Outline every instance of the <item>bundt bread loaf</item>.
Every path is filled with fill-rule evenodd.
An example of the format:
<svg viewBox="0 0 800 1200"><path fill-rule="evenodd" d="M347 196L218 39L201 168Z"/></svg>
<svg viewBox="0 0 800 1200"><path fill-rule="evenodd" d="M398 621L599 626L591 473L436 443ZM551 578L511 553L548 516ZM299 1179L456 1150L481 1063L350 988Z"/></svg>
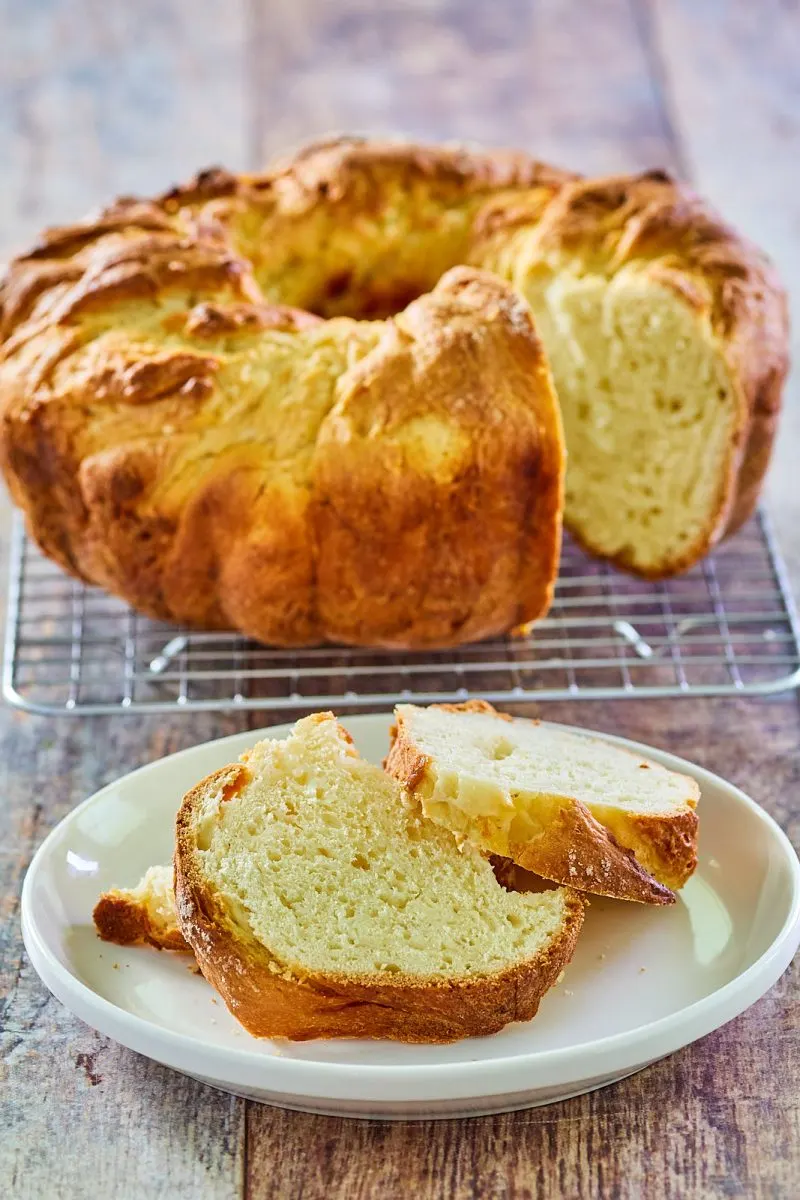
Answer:
<svg viewBox="0 0 800 1200"><path fill-rule="evenodd" d="M489 274L458 267L391 321L328 320L264 303L248 266L221 241L194 240L172 231L173 217L124 206L92 228L55 235L41 257L15 267L5 289L6 322L15 325L0 371L3 428L0 452L8 484L41 548L74 574L118 594L147 615L205 628L237 628L262 641L293 646L326 641L389 646L444 646L486 637L543 614L549 604L559 559L564 458L560 419L549 371L526 305L509 287Z"/></svg>
<svg viewBox="0 0 800 1200"><path fill-rule="evenodd" d="M766 467L786 364L786 316L781 288L763 258L686 190L659 173L587 182L513 154L481 154L339 139L309 148L257 178L212 171L152 202L124 200L88 223L51 232L32 252L13 263L2 286L1 461L10 488L40 546L67 570L122 596L145 613L195 626L238 629L267 642L298 645L328 640L391 646L449 645L490 635L535 618L547 609L557 566L563 463L561 430L547 365L522 296L531 306L552 365L571 454L565 503L568 526L588 548L644 575L663 576L688 566L751 512Z"/></svg>
<svg viewBox="0 0 800 1200"><path fill-rule="evenodd" d="M400 787L378 767L362 760L330 712L299 720L287 741L262 741L239 762L216 772L185 795L176 824L175 887L179 925L203 972L242 1024L256 1036L302 1039L317 1037L375 1037L411 1042L442 1042L495 1032L510 1021L529 1019L572 955L583 918L583 903L570 888L517 894L503 888L477 849L457 846L455 838L404 804Z"/></svg>

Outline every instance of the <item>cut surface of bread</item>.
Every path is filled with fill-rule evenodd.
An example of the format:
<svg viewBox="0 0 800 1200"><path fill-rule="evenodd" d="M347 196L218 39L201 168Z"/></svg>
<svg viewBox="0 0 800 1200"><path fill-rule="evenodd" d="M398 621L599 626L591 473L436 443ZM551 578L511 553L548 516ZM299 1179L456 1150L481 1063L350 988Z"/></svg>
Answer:
<svg viewBox="0 0 800 1200"><path fill-rule="evenodd" d="M420 804L423 813L488 852L504 856L546 878L598 894L657 904L674 902L673 890L681 887L696 867L698 784L630 751L589 735L500 714L483 701L472 701L462 705L396 706L392 746L385 767Z"/></svg>
<svg viewBox="0 0 800 1200"><path fill-rule="evenodd" d="M751 513L768 460L787 363L786 305L773 270L754 247L735 235L700 199L659 171L641 175L569 181L545 208L523 202L494 205L485 245L475 248L473 260L496 270L527 298L547 350L562 411L569 457L565 499L565 525L587 549L645 577L664 577L690 566Z"/></svg>
<svg viewBox="0 0 800 1200"><path fill-rule="evenodd" d="M668 574L698 558L709 546L726 503L741 434L740 400L723 355L685 297L629 269L615 277L558 275L536 298L537 319L550 354L564 421L569 457L565 518L580 541L594 552L646 575Z"/></svg>
<svg viewBox="0 0 800 1200"><path fill-rule="evenodd" d="M404 802L401 787L379 768L362 760L331 713L301 719L286 742L262 741L237 763L215 773L186 794L176 826L176 894L180 926L203 972L242 1024L254 1035L303 1039L318 1037L376 1037L412 1042L443 1042L496 1031L512 1020L528 1020L571 956L583 916L583 901L569 888L519 895L500 886L489 863L472 846L459 850L454 838Z"/></svg>
<svg viewBox="0 0 800 1200"><path fill-rule="evenodd" d="M94 922L101 939L124 945L144 943L163 949L191 952L179 928L173 890L173 868L170 864L150 867L136 886L130 889L113 889L102 894L93 911Z"/></svg>

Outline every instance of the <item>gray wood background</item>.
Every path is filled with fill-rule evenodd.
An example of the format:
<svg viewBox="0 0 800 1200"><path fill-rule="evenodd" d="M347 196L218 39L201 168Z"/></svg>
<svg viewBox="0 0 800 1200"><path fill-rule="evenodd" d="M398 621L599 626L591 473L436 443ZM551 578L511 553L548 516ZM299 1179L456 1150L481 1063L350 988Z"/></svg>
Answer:
<svg viewBox="0 0 800 1200"><path fill-rule="evenodd" d="M117 193L158 190L211 162L252 169L277 150L333 129L519 145L546 159L592 173L665 165L687 176L777 259L797 303L800 286L800 11L796 0L492 0L137 0L0 0L0 258L23 246L43 225L71 219ZM279 1112L217 1093L120 1048L71 1018L40 984L21 951L18 894L29 858L46 833L71 807L114 776L184 746L264 722L256 716L51 720L0 711L0 1195L26 1198L255 1197L426 1197L590 1198L797 1197L800 1193L800 993L796 966L762 1002L724 1029L611 1089L540 1110L493 1118L414 1125L368 1124ZM766 701L725 700L548 705L546 714L656 742L723 773L754 795L800 841L800 714L795 694ZM795 484L800 408L792 385L769 487L771 506L797 591L800 583L800 488ZM7 531L8 508L2 501L0 531Z"/></svg>

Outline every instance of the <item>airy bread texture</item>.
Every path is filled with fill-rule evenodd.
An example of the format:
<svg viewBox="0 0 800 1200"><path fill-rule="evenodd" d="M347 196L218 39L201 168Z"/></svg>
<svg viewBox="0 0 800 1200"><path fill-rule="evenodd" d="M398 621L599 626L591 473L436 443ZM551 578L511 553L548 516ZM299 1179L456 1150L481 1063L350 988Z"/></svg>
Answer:
<svg viewBox="0 0 800 1200"><path fill-rule="evenodd" d="M697 782L599 738L497 713L487 702L473 701L462 705L396 706L392 745L385 768L403 784L427 816L489 853L501 855L546 878L598 894L660 905L675 901L671 889L680 888L697 866Z"/></svg>
<svg viewBox="0 0 800 1200"><path fill-rule="evenodd" d="M642 175L568 181L542 210L539 200L500 198L481 213L472 259L511 282L529 302L550 360L563 417L569 457L564 522L588 550L646 577L665 577L691 566L723 536L736 530L753 510L769 459L788 362L788 319L784 292L774 270L757 249L724 224L707 204L657 170Z"/></svg>
<svg viewBox="0 0 800 1200"><path fill-rule="evenodd" d="M441 1042L494 1032L513 1020L528 1020L571 956L584 914L581 900L569 888L517 895L500 886L489 863L473 848L458 849L454 838L404 803L400 787L380 769L362 760L332 714L322 713L299 721L287 742L262 741L237 764L220 770L186 794L177 819L175 867L178 920L203 972L242 1024L256 1036L302 1039L317 1037L376 1037L412 1042Z"/></svg>
<svg viewBox="0 0 800 1200"><path fill-rule="evenodd" d="M340 139L310 147L258 177L212 171L154 201L123 200L89 223L54 231L12 265L0 290L1 469L38 545L68 571L120 595L146 614L207 628L237 628L263 641L291 645L328 641L395 646L445 646L489 636L543 615L549 605L558 558L564 468L561 426L548 367L523 299L531 305L552 361L570 452L565 512L571 530L591 550L643 575L667 575L688 566L751 512L767 465L787 362L786 311L781 287L763 257L685 189L659 174L584 181L521 156Z"/></svg>
<svg viewBox="0 0 800 1200"><path fill-rule="evenodd" d="M136 886L129 889L113 889L101 895L93 911L93 919L100 937L105 940L124 945L146 943L160 949L191 952L182 934L178 922L173 889L173 868L171 864L150 867Z"/></svg>

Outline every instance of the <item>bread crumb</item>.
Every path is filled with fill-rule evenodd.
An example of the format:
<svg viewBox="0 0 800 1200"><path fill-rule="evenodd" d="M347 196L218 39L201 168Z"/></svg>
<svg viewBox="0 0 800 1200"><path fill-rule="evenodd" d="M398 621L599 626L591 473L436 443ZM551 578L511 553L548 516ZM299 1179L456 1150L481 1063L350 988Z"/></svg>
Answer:
<svg viewBox="0 0 800 1200"><path fill-rule="evenodd" d="M565 989L563 994L570 997L574 995L574 991L567 989Z"/></svg>
<svg viewBox="0 0 800 1200"><path fill-rule="evenodd" d="M708 866L712 868L716 869L720 867L719 861L715 858L710 858L708 861Z"/></svg>
<svg viewBox="0 0 800 1200"><path fill-rule="evenodd" d="M647 968L643 966L639 968L639 973L645 973L647 969Z"/></svg>
<svg viewBox="0 0 800 1200"><path fill-rule="evenodd" d="M605 960L606 956L606 954L601 952L598 956L598 960L601 961Z"/></svg>

